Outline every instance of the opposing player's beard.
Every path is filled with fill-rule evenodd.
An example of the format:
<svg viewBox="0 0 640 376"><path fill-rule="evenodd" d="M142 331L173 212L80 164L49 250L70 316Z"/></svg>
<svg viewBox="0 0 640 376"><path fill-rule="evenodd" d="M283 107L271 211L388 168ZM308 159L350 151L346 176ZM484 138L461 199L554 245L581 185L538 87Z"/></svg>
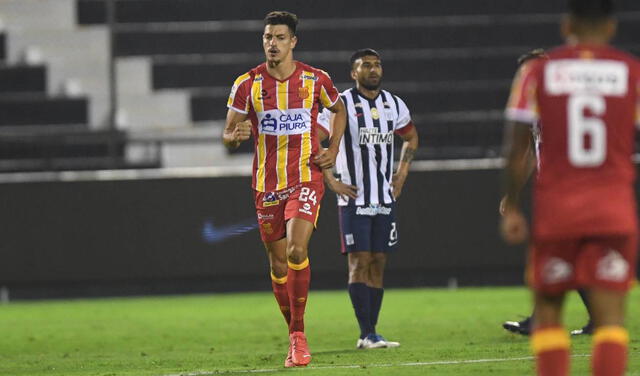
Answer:
<svg viewBox="0 0 640 376"><path fill-rule="evenodd" d="M360 85L367 90L372 90L370 91L376 90L380 87L381 83L381 79L380 81L379 79L377 84L373 84L366 82L360 82Z"/></svg>

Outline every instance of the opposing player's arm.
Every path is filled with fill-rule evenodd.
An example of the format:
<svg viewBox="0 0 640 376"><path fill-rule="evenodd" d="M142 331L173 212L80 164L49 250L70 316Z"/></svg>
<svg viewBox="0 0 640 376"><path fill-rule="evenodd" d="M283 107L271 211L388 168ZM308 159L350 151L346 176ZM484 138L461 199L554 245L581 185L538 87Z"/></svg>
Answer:
<svg viewBox="0 0 640 376"><path fill-rule="evenodd" d="M327 168L322 170L325 183L329 189L346 200L349 198L357 199L357 186L344 184L333 175L333 169ZM327 113L324 111L319 114L318 123L319 124L318 131L319 140L322 142L328 138L331 127L335 117L334 113L327 117Z"/></svg>
<svg viewBox="0 0 640 376"><path fill-rule="evenodd" d="M326 108L333 113L331 116L331 132L329 136L329 147L321 152L315 159L315 163L323 169L332 167L336 162L336 156L338 155L338 151L340 147L340 141L344 132L347 122L347 113L341 98L339 96L338 99L331 107Z"/></svg>
<svg viewBox="0 0 640 376"><path fill-rule="evenodd" d="M506 126L504 145L504 153L506 160L506 164L504 174L504 212L501 223L501 230L503 238L510 244L517 244L523 242L528 237L528 227L527 222L519 207L520 203L520 195L522 188L528 179L532 169L532 159L531 144L532 134L530 124L519 122L508 122Z"/></svg>
<svg viewBox="0 0 640 376"><path fill-rule="evenodd" d="M345 200L348 200L348 198L357 199L357 186L353 185L349 185L344 183L337 179L333 174L333 169L327 168L322 170L325 183L329 189L335 193L340 196Z"/></svg>
<svg viewBox="0 0 640 376"><path fill-rule="evenodd" d="M251 134L251 122L247 118L247 114L240 113L231 108L230 108L227 113L225 125L223 132L223 143L227 148L232 149L238 148L241 142L249 139Z"/></svg>
<svg viewBox="0 0 640 376"><path fill-rule="evenodd" d="M418 147L419 137L415 126L410 125L407 131L400 133L400 137L403 139L403 143L400 156L400 161L397 169L392 178L392 192L396 200L400 195L409 172L409 168Z"/></svg>
<svg viewBox="0 0 640 376"><path fill-rule="evenodd" d="M322 151L315 159L316 164L323 169L330 168L334 165L339 150L339 146L346 127L346 109L342 100L339 96L337 100L332 106L326 108L333 113L331 117L331 129L329 139L329 144L327 149Z"/></svg>

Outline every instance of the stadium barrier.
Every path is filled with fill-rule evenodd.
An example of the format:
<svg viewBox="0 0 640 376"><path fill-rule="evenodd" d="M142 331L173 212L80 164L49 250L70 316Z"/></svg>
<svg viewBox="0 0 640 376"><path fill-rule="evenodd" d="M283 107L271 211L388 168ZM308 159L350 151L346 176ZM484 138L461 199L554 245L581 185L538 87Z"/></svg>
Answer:
<svg viewBox="0 0 640 376"><path fill-rule="evenodd" d="M258 235L249 176L212 177L211 170L191 169L179 179L180 174L153 174L153 170L112 171L21 175L15 178L37 177L38 182L9 182L8 175L0 186L0 194L4 203L0 215L4 224L0 245L0 286L5 286L12 299L260 290L268 289L268 264ZM389 287L418 286L518 285L523 281L524 247L506 247L498 236L499 159L462 162L430 161L416 162L398 204L399 252L389 259L386 283ZM314 288L342 288L346 282L346 260L340 255L336 203L332 193L326 192L317 229L310 246ZM236 175L246 175L247 171L238 171Z"/></svg>

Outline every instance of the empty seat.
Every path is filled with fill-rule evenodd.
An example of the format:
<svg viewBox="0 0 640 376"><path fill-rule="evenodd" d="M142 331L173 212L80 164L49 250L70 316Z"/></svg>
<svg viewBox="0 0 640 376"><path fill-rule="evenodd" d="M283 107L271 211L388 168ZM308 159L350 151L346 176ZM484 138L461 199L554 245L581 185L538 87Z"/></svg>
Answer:
<svg viewBox="0 0 640 376"><path fill-rule="evenodd" d="M29 93L44 94L46 90L46 70L44 66L4 66L0 65L0 95L7 95L13 93Z"/></svg>
<svg viewBox="0 0 640 376"><path fill-rule="evenodd" d="M88 121L87 112L88 100L85 98L50 98L43 96L6 96L0 98L0 126L9 126L62 125L79 124L86 125Z"/></svg>

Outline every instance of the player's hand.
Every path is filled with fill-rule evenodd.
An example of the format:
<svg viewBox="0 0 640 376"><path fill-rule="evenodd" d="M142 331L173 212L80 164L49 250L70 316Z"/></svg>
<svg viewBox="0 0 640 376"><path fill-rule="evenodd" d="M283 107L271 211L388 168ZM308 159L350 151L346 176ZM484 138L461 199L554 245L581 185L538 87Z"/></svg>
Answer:
<svg viewBox="0 0 640 376"><path fill-rule="evenodd" d="M500 226L501 234L506 243L513 245L523 243L528 237L528 224L526 219L519 209L509 208L505 208L504 213L502 217Z"/></svg>
<svg viewBox="0 0 640 376"><path fill-rule="evenodd" d="M251 121L247 119L247 120L237 123L234 130L233 131L232 136L233 134L233 140L237 142L241 142L249 139L251 134Z"/></svg>
<svg viewBox="0 0 640 376"><path fill-rule="evenodd" d="M403 173L397 172L393 174L393 175L391 184L392 192L394 199L397 199L400 195L407 176L407 173Z"/></svg>
<svg viewBox="0 0 640 376"><path fill-rule="evenodd" d="M325 169L332 168L335 164L337 152L330 148L321 150L319 154L314 158L314 163L320 167L321 169Z"/></svg>
<svg viewBox="0 0 640 376"><path fill-rule="evenodd" d="M348 198L357 199L357 186L351 185L346 184L335 178L332 178L327 181L328 188L335 193L340 196L345 200L348 200Z"/></svg>

